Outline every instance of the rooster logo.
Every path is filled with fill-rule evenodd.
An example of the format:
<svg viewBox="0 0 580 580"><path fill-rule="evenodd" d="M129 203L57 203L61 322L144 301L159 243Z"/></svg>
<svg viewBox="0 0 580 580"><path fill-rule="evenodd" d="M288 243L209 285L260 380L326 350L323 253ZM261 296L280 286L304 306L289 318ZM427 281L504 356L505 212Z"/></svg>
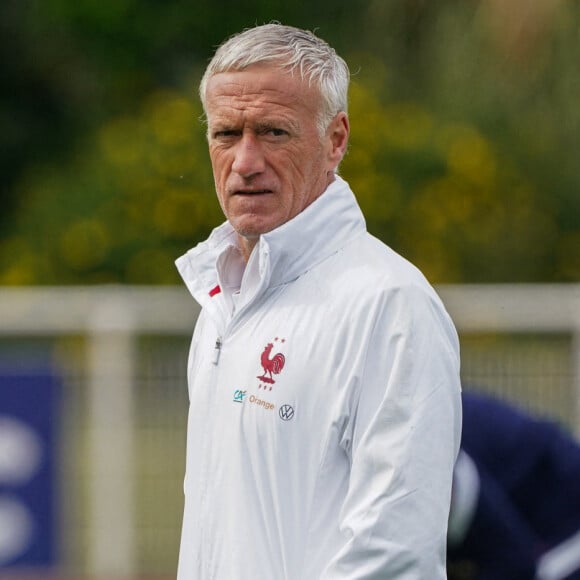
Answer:
<svg viewBox="0 0 580 580"><path fill-rule="evenodd" d="M268 343L261 355L261 365L264 371L263 375L256 377L260 380L271 385L275 383L273 376L279 374L282 370L285 364L285 356L281 353L276 353L271 358L271 354L274 347L274 343ZM284 343L284 340L280 341Z"/></svg>

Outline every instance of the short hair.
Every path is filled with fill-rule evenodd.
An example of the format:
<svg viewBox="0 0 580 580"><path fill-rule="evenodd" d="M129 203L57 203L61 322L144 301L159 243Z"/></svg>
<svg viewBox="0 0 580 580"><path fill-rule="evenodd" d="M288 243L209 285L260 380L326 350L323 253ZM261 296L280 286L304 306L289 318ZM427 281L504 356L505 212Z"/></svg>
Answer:
<svg viewBox="0 0 580 580"><path fill-rule="evenodd" d="M319 132L322 136L335 116L340 112L347 112L348 104L348 88L350 76L347 64L328 43L309 31L277 23L270 23L247 29L231 37L218 47L205 72L200 83L199 91L202 104L206 113L206 98L207 82L213 75L225 72L240 71L254 64L268 63L279 64L283 70L293 73L297 70L302 78L318 89L322 102L317 121Z"/></svg>

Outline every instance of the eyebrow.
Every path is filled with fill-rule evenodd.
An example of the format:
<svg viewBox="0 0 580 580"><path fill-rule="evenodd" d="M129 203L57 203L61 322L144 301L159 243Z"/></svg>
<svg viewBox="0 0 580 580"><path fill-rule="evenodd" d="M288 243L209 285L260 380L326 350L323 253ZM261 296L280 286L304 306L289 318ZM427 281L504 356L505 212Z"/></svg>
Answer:
<svg viewBox="0 0 580 580"><path fill-rule="evenodd" d="M275 128L278 128L291 131L298 134L300 131L299 125L291 120L279 117L280 118L261 119L249 125L253 130L259 133ZM208 125L208 127L210 134L225 131L237 131L241 130L241 123L236 119L231 119L224 118L218 119Z"/></svg>
<svg viewBox="0 0 580 580"><path fill-rule="evenodd" d="M263 120L258 122L254 125L254 129L258 132L262 132L267 131L273 128L284 128L288 126L288 123L283 123L276 121Z"/></svg>
<svg viewBox="0 0 580 580"><path fill-rule="evenodd" d="M292 131L292 132L297 133L299 132L299 125L295 122L290 119L284 118L273 118L269 119L263 119L255 123L254 128L258 132L275 128Z"/></svg>

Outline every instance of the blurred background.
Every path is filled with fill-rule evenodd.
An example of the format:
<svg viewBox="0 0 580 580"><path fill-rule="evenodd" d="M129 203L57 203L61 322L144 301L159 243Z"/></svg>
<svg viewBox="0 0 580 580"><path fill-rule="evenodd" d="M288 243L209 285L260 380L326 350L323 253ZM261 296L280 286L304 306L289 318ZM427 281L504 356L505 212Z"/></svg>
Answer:
<svg viewBox="0 0 580 580"><path fill-rule="evenodd" d="M246 27L273 20L314 30L346 59L353 73L350 106L352 143L340 170L355 190L373 233L417 265L438 288L460 331L465 387L488 391L556 421L576 437L580 430L580 3L570 0L320 0L315 3L248 0L4 0L0 5L0 149L0 550L0 576L37 573L37 577L104 578L174 578L180 530L187 399L185 373L188 344L198 309L181 285L172 262L223 220L215 197L196 87L209 57L224 38Z"/></svg>

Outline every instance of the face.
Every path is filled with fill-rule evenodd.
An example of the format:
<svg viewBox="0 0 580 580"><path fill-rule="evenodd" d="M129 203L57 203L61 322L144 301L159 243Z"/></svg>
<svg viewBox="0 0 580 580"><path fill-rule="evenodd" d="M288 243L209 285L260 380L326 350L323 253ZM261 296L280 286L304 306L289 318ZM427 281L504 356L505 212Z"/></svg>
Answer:
<svg viewBox="0 0 580 580"><path fill-rule="evenodd" d="M334 177L334 171L345 153L348 136L348 121L344 112L337 115L322 139L316 126L321 101L316 89L309 87L299 78L274 67L254 65L242 71L219 73L209 79L206 94L209 148L217 194L224 213L240 237L242 248L247 258L260 235L276 228L294 217L320 196Z"/></svg>

